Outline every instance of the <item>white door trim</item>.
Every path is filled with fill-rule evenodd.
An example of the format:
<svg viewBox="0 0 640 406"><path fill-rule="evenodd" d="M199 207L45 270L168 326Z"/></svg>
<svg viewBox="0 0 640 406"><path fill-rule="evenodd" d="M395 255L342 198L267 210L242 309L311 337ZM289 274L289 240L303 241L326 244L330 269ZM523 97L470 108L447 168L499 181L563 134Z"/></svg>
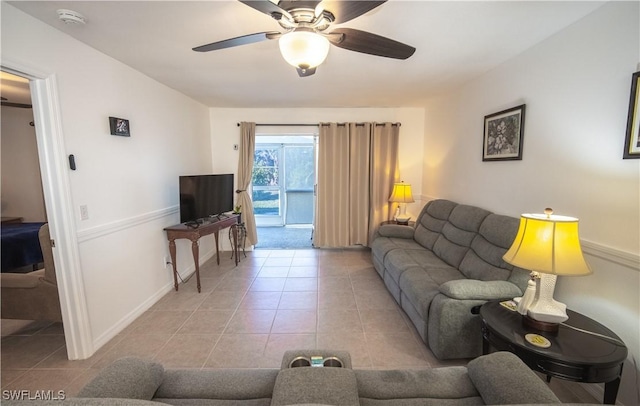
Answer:
<svg viewBox="0 0 640 406"><path fill-rule="evenodd" d="M56 246L53 251L60 300L68 358L72 360L89 358L94 350L81 267L74 212L68 170L67 153L65 149L56 75L21 63L3 58L2 63L2 70L28 78L30 82L34 120L45 204L52 238Z"/></svg>

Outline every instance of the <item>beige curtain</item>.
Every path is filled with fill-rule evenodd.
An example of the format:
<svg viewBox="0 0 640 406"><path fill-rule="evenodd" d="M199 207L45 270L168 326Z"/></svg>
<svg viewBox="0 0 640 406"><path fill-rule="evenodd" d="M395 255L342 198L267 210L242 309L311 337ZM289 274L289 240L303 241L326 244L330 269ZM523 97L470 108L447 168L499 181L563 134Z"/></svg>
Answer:
<svg viewBox="0 0 640 406"><path fill-rule="evenodd" d="M242 216L247 232L247 242L251 245L256 245L258 241L255 219L249 188L251 183L254 160L255 144L255 123L242 122L240 128L241 135L240 140L240 152L238 166L238 179L237 183L238 189L236 192L238 195L236 204L241 205Z"/></svg>
<svg viewBox="0 0 640 406"><path fill-rule="evenodd" d="M371 163L372 167L371 171L370 186L371 199L372 203L370 212L369 223L371 226L368 232L368 241L372 241L373 235L381 222L389 220L393 215L393 206L388 200L392 192L394 183L399 181L398 147L399 143L399 135L400 125L394 125L390 123L373 125L371 156Z"/></svg>
<svg viewBox="0 0 640 406"><path fill-rule="evenodd" d="M342 125L331 123L320 125L318 149L318 174L317 215L314 234L314 246L329 248L367 245L380 222L388 219L390 211L388 200L393 184L397 177L397 155L399 135L399 126L389 123L382 125L371 123L358 124L350 123Z"/></svg>

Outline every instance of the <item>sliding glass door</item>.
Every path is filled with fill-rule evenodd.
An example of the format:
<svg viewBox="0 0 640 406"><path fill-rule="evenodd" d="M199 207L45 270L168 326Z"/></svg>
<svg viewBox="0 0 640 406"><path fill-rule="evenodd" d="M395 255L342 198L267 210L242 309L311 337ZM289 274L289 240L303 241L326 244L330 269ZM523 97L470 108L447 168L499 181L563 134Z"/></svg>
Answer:
<svg viewBox="0 0 640 406"><path fill-rule="evenodd" d="M316 136L304 136L288 135L286 136L256 136L252 189L252 196L257 226L312 225L314 217L314 190L316 175Z"/></svg>

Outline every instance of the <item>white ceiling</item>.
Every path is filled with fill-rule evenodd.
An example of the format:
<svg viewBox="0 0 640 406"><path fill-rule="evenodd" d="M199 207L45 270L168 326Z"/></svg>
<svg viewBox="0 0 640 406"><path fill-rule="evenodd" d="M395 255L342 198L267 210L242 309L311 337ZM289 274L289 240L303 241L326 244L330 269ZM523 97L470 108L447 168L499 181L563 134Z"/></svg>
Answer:
<svg viewBox="0 0 640 406"><path fill-rule="evenodd" d="M407 60L381 58L332 47L328 57L313 76L302 78L282 58L275 40L205 53L196 53L190 48L232 37L264 31L283 31L275 20L237 1L10 1L13 6L208 106L217 107L397 107L420 106L432 95L462 85L540 42L601 6L602 1L411 1L391 0L366 14L340 25L375 33L417 47L415 54ZM86 25L65 24L59 20L56 9L72 9L86 17Z"/></svg>

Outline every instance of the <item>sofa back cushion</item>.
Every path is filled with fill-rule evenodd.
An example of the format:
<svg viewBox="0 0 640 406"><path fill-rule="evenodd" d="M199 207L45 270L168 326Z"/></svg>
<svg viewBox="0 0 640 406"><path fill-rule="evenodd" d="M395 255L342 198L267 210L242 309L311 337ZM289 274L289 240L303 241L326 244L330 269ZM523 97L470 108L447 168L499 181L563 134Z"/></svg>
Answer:
<svg viewBox="0 0 640 406"><path fill-rule="evenodd" d="M482 223L478 233L472 242L471 247L460 264L459 269L467 278L486 281L491 280L509 280L522 289L526 288L528 277L528 272L513 266L505 262L502 257L510 247L514 240L519 226L519 220L509 216L489 214Z"/></svg>
<svg viewBox="0 0 640 406"><path fill-rule="evenodd" d="M437 238L432 251L440 258L450 265L457 268L470 248L472 242L476 236L483 221L491 212L477 207L465 205L458 205L452 211L447 222L443 225L442 232Z"/></svg>
<svg viewBox="0 0 640 406"><path fill-rule="evenodd" d="M433 250L433 246L440 235L453 209L459 204L443 199L431 201L427 203L421 212L417 220L414 238L418 243L429 250Z"/></svg>
<svg viewBox="0 0 640 406"><path fill-rule="evenodd" d="M515 237L519 223L517 219L502 215L490 214L484 220L477 234L471 244L471 250L468 251L460 264L459 269L467 278L481 280L507 280L511 273L513 266L505 262L502 257L511 245Z"/></svg>

